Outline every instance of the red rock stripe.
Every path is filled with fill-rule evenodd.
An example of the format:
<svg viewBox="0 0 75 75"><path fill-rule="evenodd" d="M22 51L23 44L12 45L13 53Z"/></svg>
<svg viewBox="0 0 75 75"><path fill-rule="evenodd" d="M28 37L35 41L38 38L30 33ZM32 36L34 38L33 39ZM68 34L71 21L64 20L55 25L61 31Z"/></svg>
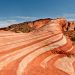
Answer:
<svg viewBox="0 0 75 75"><path fill-rule="evenodd" d="M8 39L6 38L6 40L4 38L0 39L0 43L1 43L0 46L2 46L1 44L11 44L11 42L13 43L15 43L15 42L25 41L25 40L32 40L32 39L35 39L41 37L41 36L44 37L44 36L51 35L51 36L55 34L51 34L50 32L47 32L42 34L42 33L38 35L32 35L31 33L30 35L24 35L24 37L22 37L22 39L19 38L20 40L17 39L17 38L13 38L13 35L12 38L8 38ZM58 32L57 34L59 34ZM5 42L5 41L7 41ZM12 41L10 42L10 41ZM19 37L19 36L18 36ZM12 38L13 38L13 39ZM25 39L24 38L25 38ZM9 39L9 40L8 40ZM4 42L3 41L4 41ZM3 43L2 43L3 42Z"/></svg>
<svg viewBox="0 0 75 75"><path fill-rule="evenodd" d="M15 57L16 57L16 56L15 55Z"/></svg>
<svg viewBox="0 0 75 75"><path fill-rule="evenodd" d="M47 63L49 61L53 58L61 54L53 54L51 57L51 55L44 59L41 63L42 66L44 67ZM70 49L67 49L67 52L71 51L73 49L73 45Z"/></svg>
<svg viewBox="0 0 75 75"><path fill-rule="evenodd" d="M25 52L24 51L22 54L22 55L19 53L10 57L9 57L5 60L0 63L0 68L2 69L3 66L17 59L23 56L23 54L24 53L24 54L25 56ZM10 62L8 62L9 60ZM11 59L13 60L10 60ZM7 63L6 64L6 62L7 62Z"/></svg>
<svg viewBox="0 0 75 75"><path fill-rule="evenodd" d="M23 49L21 49L12 53L6 54L6 55L1 57L0 59L2 60L4 58L14 54L21 53L25 53L29 51L30 52L33 51L34 51L48 45L56 42L57 41L61 40L62 36L61 34L61 36L59 35L59 37L56 39L52 41L51 40L55 37L58 36L57 34L56 36L49 38L48 38L45 40L32 45L32 43L30 46L26 47ZM51 42L49 42L46 41L50 41ZM44 42L48 42L47 43L46 43ZM29 50L29 49L30 49L31 50ZM23 52L24 51L26 52ZM8 52L7 51L7 53L8 53Z"/></svg>
<svg viewBox="0 0 75 75"><path fill-rule="evenodd" d="M13 44L9 45L3 46L3 48L0 48L1 50L0 51L1 53L5 51L8 51L12 49L13 50L26 47L34 44L44 40L46 39L54 36L58 34L56 34L51 36L49 35L45 37L43 37L39 39L37 37L37 40L35 39L29 41L29 40L21 42L20 44L18 43ZM13 48L15 44L16 47L14 48ZM36 41L33 41L34 40ZM22 44L22 45L21 46L21 44ZM18 45L19 46L17 46L17 45ZM9 49L8 50L8 48L9 48Z"/></svg>
<svg viewBox="0 0 75 75"><path fill-rule="evenodd" d="M41 37L41 36L44 37L45 36L51 35L51 36L56 34L51 34L50 32L47 32L42 34L42 33L38 35L28 35L28 36L24 36L24 38L22 39L22 41L26 41L26 40L32 40L32 39L35 39ZM3 43L3 44L6 44L7 43L7 44L11 44L11 42L8 41L9 42ZM14 41L12 40L12 42L17 42L17 41L20 42L20 40L16 40ZM3 40L1 38L2 42L3 42ZM60 33L57 33L57 34L60 34ZM12 37L13 38L13 37ZM15 39L15 38L14 38ZM24 39L25 38L25 39ZM6 39L7 40L7 39ZM4 41L5 41L5 40ZM1 46L1 45L0 46Z"/></svg>
<svg viewBox="0 0 75 75"><path fill-rule="evenodd" d="M49 48L53 49L60 46L60 45L59 46L56 46L54 45L54 46L52 46L52 48L51 48L51 44L50 47L48 46L48 48L47 48L47 45L46 48L44 47L30 54L24 58L21 62L19 66L18 71L17 71L17 75L22 75L24 71L28 64L32 62L32 60L34 60L37 57L43 53L44 53L50 50ZM64 36L62 40L58 41L59 42L65 41L64 39L65 39ZM64 44L61 44L64 45ZM31 58L31 57L33 57ZM24 65L22 66L22 65ZM57 43L57 42L56 42ZM45 49L46 49L46 50ZM47 50L48 49L48 50Z"/></svg>

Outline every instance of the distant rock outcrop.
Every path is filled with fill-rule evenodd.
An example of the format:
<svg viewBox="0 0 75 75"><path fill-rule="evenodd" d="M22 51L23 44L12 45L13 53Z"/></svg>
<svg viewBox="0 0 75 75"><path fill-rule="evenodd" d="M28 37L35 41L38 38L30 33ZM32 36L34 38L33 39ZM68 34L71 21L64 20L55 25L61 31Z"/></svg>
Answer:
<svg viewBox="0 0 75 75"><path fill-rule="evenodd" d="M75 29L75 22L73 21L68 21L64 18L58 18L54 19L48 18L44 18L46 19L40 19L33 21L25 22L17 24L14 24L7 27L1 28L0 29L0 30L11 31L16 32L20 32L27 33L35 30L46 25L49 25L47 24L51 22L52 24L52 22L60 24L60 26L63 32L67 34L71 33L74 34L75 32L74 33Z"/></svg>
<svg viewBox="0 0 75 75"><path fill-rule="evenodd" d="M25 22L17 24L14 24L7 27L1 28L0 29L0 30L4 30L8 31L9 29L9 31L18 32L25 32L23 33L28 32L29 32L36 29L41 27L45 25L53 19L47 18L45 19L41 19L33 21Z"/></svg>

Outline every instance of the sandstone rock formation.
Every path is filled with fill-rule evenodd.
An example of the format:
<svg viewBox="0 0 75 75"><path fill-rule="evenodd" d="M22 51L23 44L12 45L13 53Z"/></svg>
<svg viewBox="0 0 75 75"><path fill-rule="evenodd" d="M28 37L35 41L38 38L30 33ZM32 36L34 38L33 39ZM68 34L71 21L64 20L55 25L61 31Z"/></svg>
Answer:
<svg viewBox="0 0 75 75"><path fill-rule="evenodd" d="M9 31L18 32L25 32L23 33L28 32L29 32L36 29L41 27L45 25L53 19L47 18L45 19L41 19L34 21L21 23L19 24L14 24L7 27L1 28L0 29L0 30L4 30L8 31L9 29Z"/></svg>
<svg viewBox="0 0 75 75"><path fill-rule="evenodd" d="M58 18L54 19L48 18L44 18L46 19L39 19L34 21L26 22L18 24L14 24L7 27L1 28L0 29L1 30L10 30L15 32L19 31L23 32L24 29L25 33L27 29L29 33L31 30L32 32L32 30L37 29L43 26L48 24L48 22L52 22L52 21L60 24L62 28L63 31L74 31L75 29L75 22L73 21L68 21L64 18ZM28 30L30 29L30 31Z"/></svg>
<svg viewBox="0 0 75 75"><path fill-rule="evenodd" d="M63 33L62 25L64 28L66 23L65 19L57 19L53 20L47 21L49 20L45 21L47 22L43 21L45 24L43 24L43 23L39 21L39 24L38 22L34 22L34 24L29 24L29 25L32 29L33 27L36 28L32 31L28 33L14 33L10 31L0 31L0 75L75 75L75 46L71 44L73 43L71 41L67 36L66 37Z"/></svg>

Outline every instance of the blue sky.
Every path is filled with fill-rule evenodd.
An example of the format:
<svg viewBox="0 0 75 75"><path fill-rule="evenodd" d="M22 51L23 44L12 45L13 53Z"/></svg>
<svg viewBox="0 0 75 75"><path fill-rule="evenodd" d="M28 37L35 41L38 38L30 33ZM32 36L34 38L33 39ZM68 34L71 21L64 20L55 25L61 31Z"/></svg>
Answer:
<svg viewBox="0 0 75 75"><path fill-rule="evenodd" d="M6 26L14 23L19 23L21 22L33 20L41 18L46 18L47 16L47 18L51 17L49 18L65 17L69 20L75 20L75 0L0 0L0 27Z"/></svg>

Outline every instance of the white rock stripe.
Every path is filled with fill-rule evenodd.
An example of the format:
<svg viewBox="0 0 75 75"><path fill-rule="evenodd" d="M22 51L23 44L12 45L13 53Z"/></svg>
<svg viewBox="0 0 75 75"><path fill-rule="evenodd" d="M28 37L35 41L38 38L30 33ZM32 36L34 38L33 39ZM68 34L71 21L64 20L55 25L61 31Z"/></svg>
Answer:
<svg viewBox="0 0 75 75"><path fill-rule="evenodd" d="M27 36L27 37L24 37L21 39L20 40L16 40L17 41L7 42L2 44L2 45L0 44L0 48L4 47L4 46L10 45L10 44L14 44L15 43L25 42L29 40L35 39L36 40L36 39L39 39L40 37L47 37L47 36L52 36L52 35L50 35L50 33L46 32L46 34L45 33L44 34L40 34L40 35L32 36L32 38ZM60 34L60 33L55 34L55 35ZM53 35L54 35L54 34ZM10 39L10 38L9 38ZM24 39L25 38L25 39Z"/></svg>
<svg viewBox="0 0 75 75"><path fill-rule="evenodd" d="M9 44L11 48L12 46L11 45L24 42L24 43L28 41L28 42L31 42L33 40L37 40L41 37L45 38L44 37L52 36L60 34L61 33L51 35L48 33L44 34L42 34L38 36L33 36L32 38L28 37L26 39L22 39L19 41L8 42L4 44L4 42L1 46L0 44L0 51L3 50L1 48L6 49L8 45L9 47ZM29 40L30 40L31 41L29 41Z"/></svg>
<svg viewBox="0 0 75 75"><path fill-rule="evenodd" d="M0 32L0 37L6 37L10 36L10 37L18 35L21 36L21 35L26 36L29 36L33 34L31 33L15 33L9 32L11 33L7 32L2 33L4 32ZM42 32L38 34L44 33ZM44 31L47 32L49 31ZM26 35L24 35L24 34L25 34Z"/></svg>
<svg viewBox="0 0 75 75"><path fill-rule="evenodd" d="M9 36L7 33L4 33L4 35L2 34L0 34L0 38L4 38L15 37L20 36L18 37L22 36L26 36L25 35L18 33L20 34L14 34L16 33L12 34L11 32ZM27 34L26 33L26 35L27 35Z"/></svg>
<svg viewBox="0 0 75 75"><path fill-rule="evenodd" d="M0 62L3 59L7 58L8 57L16 54L21 53L24 51L26 53L27 51L28 53L35 50L35 49L39 48L60 39L60 38L62 38L62 34L60 34L49 38L49 37L44 40L43 40L35 44L35 43L30 45L31 45L24 48L16 51L14 52L9 53L0 57ZM58 37L57 39L56 37ZM55 37L56 39L54 39ZM53 40L54 39L54 40Z"/></svg>
<svg viewBox="0 0 75 75"><path fill-rule="evenodd" d="M4 35L4 37L1 33L0 38L1 39L2 38L6 38L17 37L17 36L22 37L26 35L14 34L13 36L11 32L11 35Z"/></svg>
<svg viewBox="0 0 75 75"><path fill-rule="evenodd" d="M48 35L37 38L24 41L16 43L3 46L0 48L0 52L6 51L16 47L23 46L21 45L26 45L33 42L40 40L41 40L48 37L52 38L56 36L60 37L58 36L60 36L61 38L62 34L58 34L58 35L53 36L55 35L49 36L51 35L46 36Z"/></svg>
<svg viewBox="0 0 75 75"><path fill-rule="evenodd" d="M75 58L74 57L68 58L69 57L64 57L59 59L55 62L55 66L56 68L61 70L65 72L70 75L75 75L75 71L73 65L72 65L75 60Z"/></svg>
<svg viewBox="0 0 75 75"><path fill-rule="evenodd" d="M4 65L6 65L11 62L18 59L23 56L31 52L36 50L36 49L41 47L39 46L43 47L41 46L45 46L45 45L50 43L52 39L54 37L50 38L41 42L42 43L39 43L32 45L29 47L22 49L19 51L14 52L9 54L7 54L4 56L0 57L0 69L4 67ZM48 41L50 41L50 42L46 43L44 43ZM61 37L63 36L58 36ZM56 38L55 41L57 40ZM58 39L60 39L59 37ZM54 42L53 40L52 42Z"/></svg>
<svg viewBox="0 0 75 75"><path fill-rule="evenodd" d="M44 48L39 49L36 51L32 53L27 56L21 61L17 70L17 75L23 75L24 71L30 62L31 62L41 54L42 54L48 51L58 47L61 46L62 46L67 43L67 41L64 35L63 38L63 39L55 43L48 46L42 47Z"/></svg>
<svg viewBox="0 0 75 75"><path fill-rule="evenodd" d="M38 48L42 47L48 44L58 40L61 38L62 38L62 34L60 34L49 38L48 36L48 38L37 43L35 43L22 49L18 50L14 52L9 53L2 56L0 56L0 61L4 59L14 55L20 53L20 54L24 52L27 53L31 52ZM59 37L55 39L54 38L56 37ZM54 39L54 40L53 40L53 39Z"/></svg>
<svg viewBox="0 0 75 75"><path fill-rule="evenodd" d="M53 58L59 55L60 54L53 54L49 56L43 60L40 64L40 66L44 68L47 67L47 63ZM71 51L73 49L73 45L68 51L67 49L67 52Z"/></svg>
<svg viewBox="0 0 75 75"><path fill-rule="evenodd" d="M25 39L38 36L43 35L50 34L51 35L55 35L50 32L46 31L45 32L41 32L37 34L33 35L33 33L24 33L22 34L18 33L20 34L11 35L12 38L13 37L18 37L16 36L23 37L23 35ZM1 36L3 34L0 34L0 40L2 38L8 38L11 36L6 35L2 36L4 37ZM59 32L55 34L61 33L62 32ZM12 34L12 33L11 32L11 34ZM30 36L32 37L29 37Z"/></svg>
<svg viewBox="0 0 75 75"><path fill-rule="evenodd" d="M41 67L46 68L47 68L47 62L49 61L53 58L59 55L57 54L53 54L49 56L43 60L40 64Z"/></svg>

